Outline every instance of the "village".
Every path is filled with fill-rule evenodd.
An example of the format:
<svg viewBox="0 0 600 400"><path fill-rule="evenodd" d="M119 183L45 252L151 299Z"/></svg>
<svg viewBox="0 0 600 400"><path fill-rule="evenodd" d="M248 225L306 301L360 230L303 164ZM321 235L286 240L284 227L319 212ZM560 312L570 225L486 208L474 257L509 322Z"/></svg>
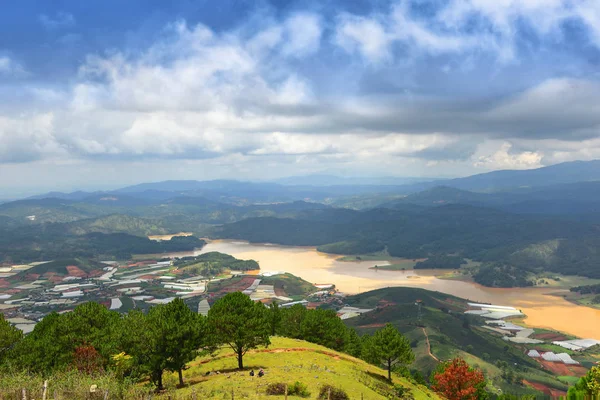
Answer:
<svg viewBox="0 0 600 400"><path fill-rule="evenodd" d="M216 277L207 277L200 275L181 274L172 260L144 260L122 263L107 261L87 271L75 265L65 265L60 274L55 271L39 273L45 263L34 263L25 265L3 266L0 275L0 311L9 322L25 333L29 333L44 316L52 312L64 313L70 311L83 302L94 301L104 305L109 309L123 313L135 308L146 309L156 304L166 304L178 296L201 314L207 315L211 304L219 298L230 292L241 291L252 299L268 305L276 301L282 308L300 304L310 309L324 306L336 310L342 319L354 317L371 310L344 306L345 294L338 291L333 283L309 284L294 276L284 272L236 271L227 271Z"/></svg>

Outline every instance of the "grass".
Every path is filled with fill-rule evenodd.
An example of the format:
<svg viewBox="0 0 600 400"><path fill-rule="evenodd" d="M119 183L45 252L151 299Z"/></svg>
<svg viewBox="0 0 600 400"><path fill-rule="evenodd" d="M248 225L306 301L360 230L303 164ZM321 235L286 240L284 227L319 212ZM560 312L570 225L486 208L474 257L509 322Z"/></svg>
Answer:
<svg viewBox="0 0 600 400"><path fill-rule="evenodd" d="M233 390L236 399L278 399L284 396L266 396L265 391L268 383L282 383L293 384L296 380L306 385L311 393L310 399L316 399L321 385L332 384L343 389L354 399L363 394L365 399L385 399L384 391L390 391L391 385L385 380L386 371L345 354L336 352L321 346L293 339L274 337L269 348L250 352L244 357L245 371L238 371L236 359L230 349L223 349L215 356L196 359L184 373L184 379L189 385L183 389L175 389L176 374L167 374L164 379L172 394L182 399L194 393L200 398L230 398ZM437 399L436 395L423 386L416 385L401 377L393 376L393 382L410 389L415 399ZM249 370L263 368L266 375L261 378L249 376ZM289 395L290 400L298 397ZM206 372L214 372L207 376Z"/></svg>

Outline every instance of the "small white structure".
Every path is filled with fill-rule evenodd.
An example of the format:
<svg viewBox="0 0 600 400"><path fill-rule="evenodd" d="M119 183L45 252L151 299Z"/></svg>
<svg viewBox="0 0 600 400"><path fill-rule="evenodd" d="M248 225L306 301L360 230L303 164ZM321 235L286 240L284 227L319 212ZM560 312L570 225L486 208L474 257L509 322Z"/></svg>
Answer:
<svg viewBox="0 0 600 400"><path fill-rule="evenodd" d="M468 303L468 305L475 309L471 310L465 311L465 314L472 314L479 315L485 318L494 319L501 319L513 316L520 316L524 314L521 311L513 307L507 306L492 305L488 304L472 303Z"/></svg>
<svg viewBox="0 0 600 400"><path fill-rule="evenodd" d="M305 308L308 303L308 301L306 300L299 300L301 301L296 301L280 305L280 307L284 308L288 308L298 304L304 306Z"/></svg>
<svg viewBox="0 0 600 400"><path fill-rule="evenodd" d="M600 341L593 339L575 339L577 340L559 341L554 341L553 344L575 351L579 351L584 350L595 345L600 344Z"/></svg>
<svg viewBox="0 0 600 400"><path fill-rule="evenodd" d="M203 300L201 300L198 306L198 314L200 314L204 316L208 316L208 313L210 309L210 306L207 300L205 299Z"/></svg>
<svg viewBox="0 0 600 400"><path fill-rule="evenodd" d="M539 352L537 350L533 349L529 351L527 355L532 358L541 358L541 356Z"/></svg>
<svg viewBox="0 0 600 400"><path fill-rule="evenodd" d="M121 300L118 298L113 298L112 297L111 302L110 310L117 310L121 308L123 304Z"/></svg>

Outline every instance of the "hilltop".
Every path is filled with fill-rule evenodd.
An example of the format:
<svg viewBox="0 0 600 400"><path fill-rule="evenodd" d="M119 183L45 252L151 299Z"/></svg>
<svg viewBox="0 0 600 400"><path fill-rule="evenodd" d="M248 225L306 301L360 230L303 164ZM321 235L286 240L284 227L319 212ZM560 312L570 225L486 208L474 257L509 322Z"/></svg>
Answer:
<svg viewBox="0 0 600 400"><path fill-rule="evenodd" d="M253 399L283 398L283 396L266 396L265 391L267 385L271 383L286 383L290 385L297 381L306 385L311 393L309 399L316 399L321 385L330 384L342 388L353 398L359 398L362 393L365 399L388 399L387 394L392 393L393 386L385 381L386 371L361 360L306 341L277 337L272 337L270 347L248 352L245 357L246 371L236 371L237 362L231 349L223 349L214 357L206 357L195 359L184 373L184 379L190 386L176 390L177 374L165 375L169 395L176 394L180 399L195 392L199 398L223 398L231 394L233 389L236 398ZM425 387L395 375L392 382L407 389L415 399L438 399L437 395ZM261 378L249 376L249 370L265 369L265 376Z"/></svg>

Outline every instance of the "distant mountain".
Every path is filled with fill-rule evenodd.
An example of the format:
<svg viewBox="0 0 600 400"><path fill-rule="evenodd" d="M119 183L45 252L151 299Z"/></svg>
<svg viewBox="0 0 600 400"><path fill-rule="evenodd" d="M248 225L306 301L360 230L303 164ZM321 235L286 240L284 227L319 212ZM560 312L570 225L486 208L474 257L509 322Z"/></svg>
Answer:
<svg viewBox="0 0 600 400"><path fill-rule="evenodd" d="M378 206L395 209L406 209L408 205L414 205L430 207L439 206L447 204L460 204L495 208L514 213L527 214L566 215L572 215L588 213L600 213L600 181L581 182L540 187L519 188L513 191L508 191L489 193L472 192L451 187L443 186L437 187L409 195L403 198Z"/></svg>
<svg viewBox="0 0 600 400"><path fill-rule="evenodd" d="M409 195L402 199L381 205L381 207L399 208L403 205L410 204L425 206L438 206L448 204L458 204L485 205L491 202L491 196L481 193L477 193L468 191L446 186L438 186L431 189Z"/></svg>
<svg viewBox="0 0 600 400"><path fill-rule="evenodd" d="M495 171L471 176L463 178L452 179L444 182L444 185L465 190L482 191L486 191L490 192L525 187L539 187L551 185L570 183L592 181L600 181L600 160L592 161L579 161L563 163L541 168L528 170L507 170Z"/></svg>
<svg viewBox="0 0 600 400"><path fill-rule="evenodd" d="M273 182L283 185L290 186L348 186L363 185L386 186L395 186L436 180L431 178L401 177L342 177L333 175L329 175L313 174L315 175L297 176L288 177L275 180Z"/></svg>
<svg viewBox="0 0 600 400"><path fill-rule="evenodd" d="M103 192L92 192L78 191L67 193L54 191L38 195L28 197L27 199L39 199L52 198L68 200L81 200L86 198L94 194L98 194Z"/></svg>

